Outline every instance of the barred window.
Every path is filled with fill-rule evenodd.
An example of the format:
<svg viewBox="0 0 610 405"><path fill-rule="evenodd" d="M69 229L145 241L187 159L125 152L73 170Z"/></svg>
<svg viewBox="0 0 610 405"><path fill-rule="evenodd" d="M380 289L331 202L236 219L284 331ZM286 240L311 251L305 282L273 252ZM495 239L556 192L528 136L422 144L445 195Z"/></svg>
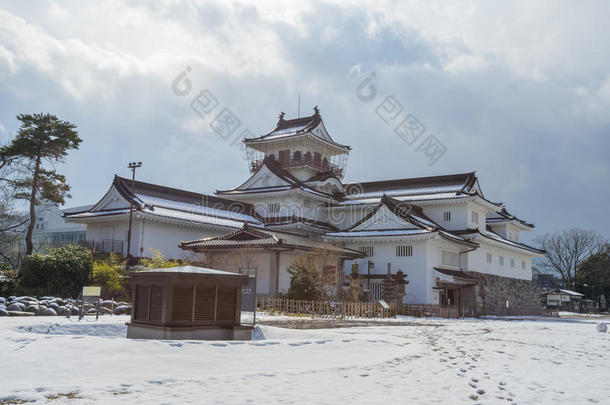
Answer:
<svg viewBox="0 0 610 405"><path fill-rule="evenodd" d="M269 213L279 213L280 209L280 204L278 203L271 203L267 204L269 211Z"/></svg>
<svg viewBox="0 0 610 405"><path fill-rule="evenodd" d="M442 250L441 255L441 264L445 266L456 267L454 268L459 268L459 254L456 252Z"/></svg>
<svg viewBox="0 0 610 405"><path fill-rule="evenodd" d="M399 246L396 246L396 256L413 256L413 246L411 245L403 245Z"/></svg>
<svg viewBox="0 0 610 405"><path fill-rule="evenodd" d="M522 263L522 269L526 269L526 262L524 261L522 261L521 265Z"/></svg>
<svg viewBox="0 0 610 405"><path fill-rule="evenodd" d="M471 215L471 219L473 223L478 224L479 222L479 216L478 212L472 211Z"/></svg>
<svg viewBox="0 0 610 405"><path fill-rule="evenodd" d="M510 267L514 267L513 268L515 267L515 262L514 258L511 258L510 261Z"/></svg>
<svg viewBox="0 0 610 405"><path fill-rule="evenodd" d="M444 211L444 221L448 222L451 221L451 213L450 211L446 211L445 213Z"/></svg>
<svg viewBox="0 0 610 405"><path fill-rule="evenodd" d="M500 265L504 265L504 258L503 256L499 256L499 263Z"/></svg>
<svg viewBox="0 0 610 405"><path fill-rule="evenodd" d="M374 247L372 246L363 246L359 248L360 251L364 253L367 257L374 256Z"/></svg>
<svg viewBox="0 0 610 405"><path fill-rule="evenodd" d="M491 264L492 262L492 255L491 253L487 253L486 260L487 258L487 263Z"/></svg>

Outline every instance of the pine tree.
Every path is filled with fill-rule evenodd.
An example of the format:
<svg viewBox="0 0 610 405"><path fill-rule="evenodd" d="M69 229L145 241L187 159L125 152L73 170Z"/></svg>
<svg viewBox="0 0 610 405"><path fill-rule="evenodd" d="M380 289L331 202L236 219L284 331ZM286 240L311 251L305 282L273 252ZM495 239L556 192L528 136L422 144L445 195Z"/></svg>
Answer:
<svg viewBox="0 0 610 405"><path fill-rule="evenodd" d="M63 162L70 149L78 149L81 139L78 135L75 125L58 119L55 115L39 113L37 114L21 114L16 117L22 124L13 140L6 146L0 148L0 156L4 159L12 159L20 161L26 169L25 176L14 180L18 191L15 198L29 201L29 224L26 235L26 254L31 254L33 249L32 236L36 220L35 208L41 199L63 204L66 197L71 197L68 193L70 189L64 176L58 173L52 168L45 167L45 165L52 165Z"/></svg>

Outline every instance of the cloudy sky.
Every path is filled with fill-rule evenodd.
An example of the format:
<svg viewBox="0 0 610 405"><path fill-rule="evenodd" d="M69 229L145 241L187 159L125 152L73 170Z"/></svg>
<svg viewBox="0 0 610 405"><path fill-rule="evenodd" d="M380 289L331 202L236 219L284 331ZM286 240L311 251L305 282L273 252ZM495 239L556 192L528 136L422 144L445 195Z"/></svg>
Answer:
<svg viewBox="0 0 610 405"><path fill-rule="evenodd" d="M6 143L18 128L17 113L50 112L77 125L84 142L60 168L73 188L69 207L94 202L107 190L114 173L128 176L127 163L135 159L145 162L137 174L141 180L207 193L239 185L248 175L247 165L235 140L244 129L258 135L273 129L280 111L296 117L298 93L301 97L301 115L309 114L313 105L319 105L328 130L337 142L353 146L346 176L347 181L368 181L476 171L486 196L493 201L503 201L511 212L537 224L535 235L570 227L592 228L610 238L610 41L610 2L487 2L335 1L289 2L260 0L251 2L141 1L40 1L36 7L22 1L0 1L0 143ZM380 117L375 110L389 97L402 107L396 121L411 113L427 130L418 141L408 145L394 131L397 122ZM212 115L227 108L242 124L225 140L209 129ZM418 144L432 134L447 151L432 166ZM215 111L200 117L190 105L206 89L219 102ZM369 77L376 96L370 101L357 89ZM173 88L171 83L183 72L186 76Z"/></svg>

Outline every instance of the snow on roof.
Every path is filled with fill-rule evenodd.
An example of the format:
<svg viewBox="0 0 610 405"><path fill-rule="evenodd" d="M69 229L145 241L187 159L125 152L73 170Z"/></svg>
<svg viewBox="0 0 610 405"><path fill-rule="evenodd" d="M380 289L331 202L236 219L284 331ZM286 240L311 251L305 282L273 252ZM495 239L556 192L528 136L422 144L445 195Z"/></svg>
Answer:
<svg viewBox="0 0 610 405"><path fill-rule="evenodd" d="M180 266L176 267L166 268L153 269L149 269L140 271L136 271L137 274L148 273L179 273L202 274L218 275L235 276L244 276L238 273L230 272L219 270L207 268L192 266Z"/></svg>
<svg viewBox="0 0 610 405"><path fill-rule="evenodd" d="M559 289L559 291L563 292L569 295L576 296L585 296L582 294L571 290L563 289Z"/></svg>
<svg viewBox="0 0 610 405"><path fill-rule="evenodd" d="M472 197L466 194L458 195L454 193L436 193L416 195L401 195L394 192L387 192L386 195L401 201L420 201L435 200L452 199L467 198ZM349 198L343 201L338 205L373 204L378 203L383 195L383 193L377 193L379 196L367 198L356 198L352 196L346 197Z"/></svg>
<svg viewBox="0 0 610 405"><path fill-rule="evenodd" d="M135 194L136 199L137 198L147 205L154 206L156 211L161 207L174 211L175 210L194 215L203 216L220 217L245 222L260 224L261 222L252 216L243 213L231 211L230 209L220 209L199 204L195 204L170 200L141 194Z"/></svg>
<svg viewBox="0 0 610 405"><path fill-rule="evenodd" d="M126 213L130 212L129 211L128 207L124 209L119 209L100 211L89 212L85 212L73 214L65 214L70 218L85 218L101 216L113 215Z"/></svg>
<svg viewBox="0 0 610 405"><path fill-rule="evenodd" d="M209 215L199 214L198 213L181 211L169 209L162 207L156 207L153 209L144 208L142 212L152 215L181 220L206 224L229 227L234 227L238 228L244 225L242 221L228 219Z"/></svg>
<svg viewBox="0 0 610 405"><path fill-rule="evenodd" d="M503 237L495 232L487 230L483 230L485 231L480 231L481 234L489 238L505 244L510 245L517 248L524 249L532 251L539 253L544 253L544 252L531 246L527 245L523 243L513 241Z"/></svg>
<svg viewBox="0 0 610 405"><path fill-rule="evenodd" d="M383 230L361 231L328 232L324 236L337 237L364 237L387 236L403 236L414 235L427 234L431 233L430 231L418 229L397 229L393 230Z"/></svg>

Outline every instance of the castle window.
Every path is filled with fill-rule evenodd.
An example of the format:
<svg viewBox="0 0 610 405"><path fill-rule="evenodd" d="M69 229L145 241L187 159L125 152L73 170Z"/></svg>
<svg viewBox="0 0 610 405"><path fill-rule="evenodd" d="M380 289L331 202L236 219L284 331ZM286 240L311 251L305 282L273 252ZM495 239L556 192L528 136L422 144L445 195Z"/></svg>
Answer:
<svg viewBox="0 0 610 405"><path fill-rule="evenodd" d="M474 211L472 211L471 214L471 221L476 224L478 225L479 221L479 216L478 212Z"/></svg>
<svg viewBox="0 0 610 405"><path fill-rule="evenodd" d="M314 152L314 164L319 166L321 163L321 154L318 152Z"/></svg>
<svg viewBox="0 0 610 405"><path fill-rule="evenodd" d="M522 261L521 265L522 263L522 269L526 269L526 262L524 261Z"/></svg>
<svg viewBox="0 0 610 405"><path fill-rule="evenodd" d="M310 152L306 152L304 155L304 159L305 163L311 163L312 157Z"/></svg>
<svg viewBox="0 0 610 405"><path fill-rule="evenodd" d="M451 221L451 213L450 211L446 211L445 213L444 211L444 221L448 222Z"/></svg>
<svg viewBox="0 0 610 405"><path fill-rule="evenodd" d="M368 257L374 256L374 247L372 246L363 246L358 249Z"/></svg>
<svg viewBox="0 0 610 405"><path fill-rule="evenodd" d="M293 156L293 160L299 162L301 159L301 152L299 151L295 151Z"/></svg>
<svg viewBox="0 0 610 405"><path fill-rule="evenodd" d="M329 165L328 164L328 160L327 158L323 158L322 163L322 168L324 169L328 169Z"/></svg>
<svg viewBox="0 0 610 405"><path fill-rule="evenodd" d="M458 268L459 266L459 255L457 252L447 251L443 250L441 253L441 264L445 266L448 266Z"/></svg>
<svg viewBox="0 0 610 405"><path fill-rule="evenodd" d="M487 253L486 257L487 261L487 263L491 264L492 262L492 255L491 253Z"/></svg>
<svg viewBox="0 0 610 405"><path fill-rule="evenodd" d="M290 156L290 150L282 150L280 151L279 152L279 161L282 163L288 163Z"/></svg>
<svg viewBox="0 0 610 405"><path fill-rule="evenodd" d="M511 258L510 261L510 267L514 268L515 266L515 262L514 258Z"/></svg>
<svg viewBox="0 0 610 405"><path fill-rule="evenodd" d="M499 256L499 264L503 266L504 264L504 258L503 256Z"/></svg>
<svg viewBox="0 0 610 405"><path fill-rule="evenodd" d="M413 254L413 249L412 245L402 245L400 246L396 246L396 256L412 256Z"/></svg>

